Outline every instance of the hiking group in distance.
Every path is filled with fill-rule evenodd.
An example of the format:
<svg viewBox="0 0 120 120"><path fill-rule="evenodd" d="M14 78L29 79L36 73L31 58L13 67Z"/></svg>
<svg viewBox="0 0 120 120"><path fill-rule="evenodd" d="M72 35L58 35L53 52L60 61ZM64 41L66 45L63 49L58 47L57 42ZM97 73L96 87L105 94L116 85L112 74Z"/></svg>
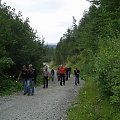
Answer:
<svg viewBox="0 0 120 120"><path fill-rule="evenodd" d="M56 74L58 82L60 82L60 86L64 86L63 85L65 86L66 81L71 77L71 67L63 66L65 65L61 65L56 69L58 70L54 70L52 67L51 71L48 66L45 63L42 69L43 79L43 88L48 88L48 81L51 79L53 82L55 79L55 74ZM30 95L34 95L35 91L36 77L37 77L36 70L34 69L32 64L29 64L28 67L28 69L26 65L23 65L21 72L19 73L18 80L21 78L23 82L24 90L24 95L28 94L28 96ZM80 76L80 72L78 68L77 67L74 71L74 85L76 85L80 84L79 78Z"/></svg>

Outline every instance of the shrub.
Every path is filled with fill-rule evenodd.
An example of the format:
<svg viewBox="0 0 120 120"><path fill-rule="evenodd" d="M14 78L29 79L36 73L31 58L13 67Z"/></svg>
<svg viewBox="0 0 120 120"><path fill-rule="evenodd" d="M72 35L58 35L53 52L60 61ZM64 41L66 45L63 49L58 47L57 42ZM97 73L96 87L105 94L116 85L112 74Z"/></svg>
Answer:
<svg viewBox="0 0 120 120"><path fill-rule="evenodd" d="M100 40L100 49L95 60L95 70L97 74L96 73L97 80L98 86L99 84L100 89L105 96L106 94L109 99L110 97L111 103L120 103L120 37L118 38L109 38L106 40L107 39Z"/></svg>

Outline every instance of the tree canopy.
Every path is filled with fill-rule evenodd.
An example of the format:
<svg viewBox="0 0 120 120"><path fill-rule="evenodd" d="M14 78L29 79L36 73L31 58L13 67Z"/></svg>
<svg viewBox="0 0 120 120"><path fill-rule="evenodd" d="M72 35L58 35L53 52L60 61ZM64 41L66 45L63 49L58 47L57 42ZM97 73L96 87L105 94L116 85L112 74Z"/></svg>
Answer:
<svg viewBox="0 0 120 120"><path fill-rule="evenodd" d="M27 65L31 63L37 69L38 73L39 73L42 66L44 56L45 56L46 51L46 47L44 47L44 41L42 38L38 37L37 33L29 24L29 18L27 18L24 20L22 15L21 12L18 12L18 14L15 13L15 9L13 7L13 9L5 4L1 5L0 6L0 72L1 76L6 75L4 76L13 75L18 75L19 70L21 69L23 64Z"/></svg>
<svg viewBox="0 0 120 120"><path fill-rule="evenodd" d="M74 17L73 18L73 23L72 27L67 29L66 33L61 38L56 48L54 60L56 64L66 63L68 65L72 65L74 69L75 67L79 67L82 76L84 77L85 75L94 76L96 82L100 89L102 93L110 99L112 103L120 103L120 73L119 75L120 69L120 17L120 1L118 0L89 0L92 4L89 9L89 11L85 11L84 14L83 18L80 20L78 26Z"/></svg>

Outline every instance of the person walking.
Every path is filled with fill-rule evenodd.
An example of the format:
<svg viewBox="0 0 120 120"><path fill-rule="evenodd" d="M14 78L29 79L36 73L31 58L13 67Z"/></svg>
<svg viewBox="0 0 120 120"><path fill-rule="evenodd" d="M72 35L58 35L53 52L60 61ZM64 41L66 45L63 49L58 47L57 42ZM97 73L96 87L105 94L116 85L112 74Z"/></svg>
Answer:
<svg viewBox="0 0 120 120"><path fill-rule="evenodd" d="M27 83L28 87L28 97L30 95L34 95L34 91L36 82L36 70L34 69L33 68L32 64L29 64L28 73L28 79Z"/></svg>
<svg viewBox="0 0 120 120"><path fill-rule="evenodd" d="M28 75L26 65L24 65L23 64L22 69L20 73L19 72L18 81L20 78L21 77L23 81L24 91L24 96L27 92L27 83Z"/></svg>
<svg viewBox="0 0 120 120"><path fill-rule="evenodd" d="M68 76L70 79L71 71L71 67L69 67L68 70Z"/></svg>
<svg viewBox="0 0 120 120"><path fill-rule="evenodd" d="M68 67L65 68L66 73L65 77L67 81L68 79Z"/></svg>
<svg viewBox="0 0 120 120"><path fill-rule="evenodd" d="M77 67L74 71L75 79L75 85L79 84L79 76L80 72L78 68Z"/></svg>
<svg viewBox="0 0 120 120"><path fill-rule="evenodd" d="M43 86L44 84L43 88L48 88L48 84L49 72L47 68L43 69L43 75L44 77L43 82Z"/></svg>
<svg viewBox="0 0 120 120"><path fill-rule="evenodd" d="M51 71L52 82L53 80L54 82L54 75L55 73L53 68Z"/></svg>
<svg viewBox="0 0 120 120"><path fill-rule="evenodd" d="M59 82L60 80L60 68L58 66L57 71L57 78Z"/></svg>
<svg viewBox="0 0 120 120"><path fill-rule="evenodd" d="M60 71L60 83L61 87L63 85L65 85L65 67L62 65L61 64ZM63 84L62 85L62 83L63 83Z"/></svg>

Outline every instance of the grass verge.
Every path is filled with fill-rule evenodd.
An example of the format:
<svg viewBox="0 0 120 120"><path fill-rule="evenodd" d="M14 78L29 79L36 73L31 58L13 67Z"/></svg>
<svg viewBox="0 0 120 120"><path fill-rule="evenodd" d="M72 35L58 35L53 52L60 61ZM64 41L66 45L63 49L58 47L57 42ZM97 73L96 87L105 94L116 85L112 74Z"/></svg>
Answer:
<svg viewBox="0 0 120 120"><path fill-rule="evenodd" d="M20 91L23 91L23 81L21 80L22 81L17 81L17 82L14 80L9 78L5 79L7 78L1 78L0 81L0 96L4 96L9 95L16 93ZM43 79L40 75L39 77L38 75L36 85L34 86L38 87L36 86L41 86L42 82L43 84Z"/></svg>
<svg viewBox="0 0 120 120"><path fill-rule="evenodd" d="M6 79L4 78L0 80L1 84L0 82L0 96L10 95L23 89L22 83L20 82L16 82L15 80L11 79L7 78L9 79Z"/></svg>
<svg viewBox="0 0 120 120"><path fill-rule="evenodd" d="M85 83L85 87L80 90L79 94L76 99L72 105L72 106L68 111L68 116L67 120L120 120L120 114L118 108L114 107L116 106L111 105L109 101L105 99L102 99L102 98L98 89L93 80L89 78Z"/></svg>

